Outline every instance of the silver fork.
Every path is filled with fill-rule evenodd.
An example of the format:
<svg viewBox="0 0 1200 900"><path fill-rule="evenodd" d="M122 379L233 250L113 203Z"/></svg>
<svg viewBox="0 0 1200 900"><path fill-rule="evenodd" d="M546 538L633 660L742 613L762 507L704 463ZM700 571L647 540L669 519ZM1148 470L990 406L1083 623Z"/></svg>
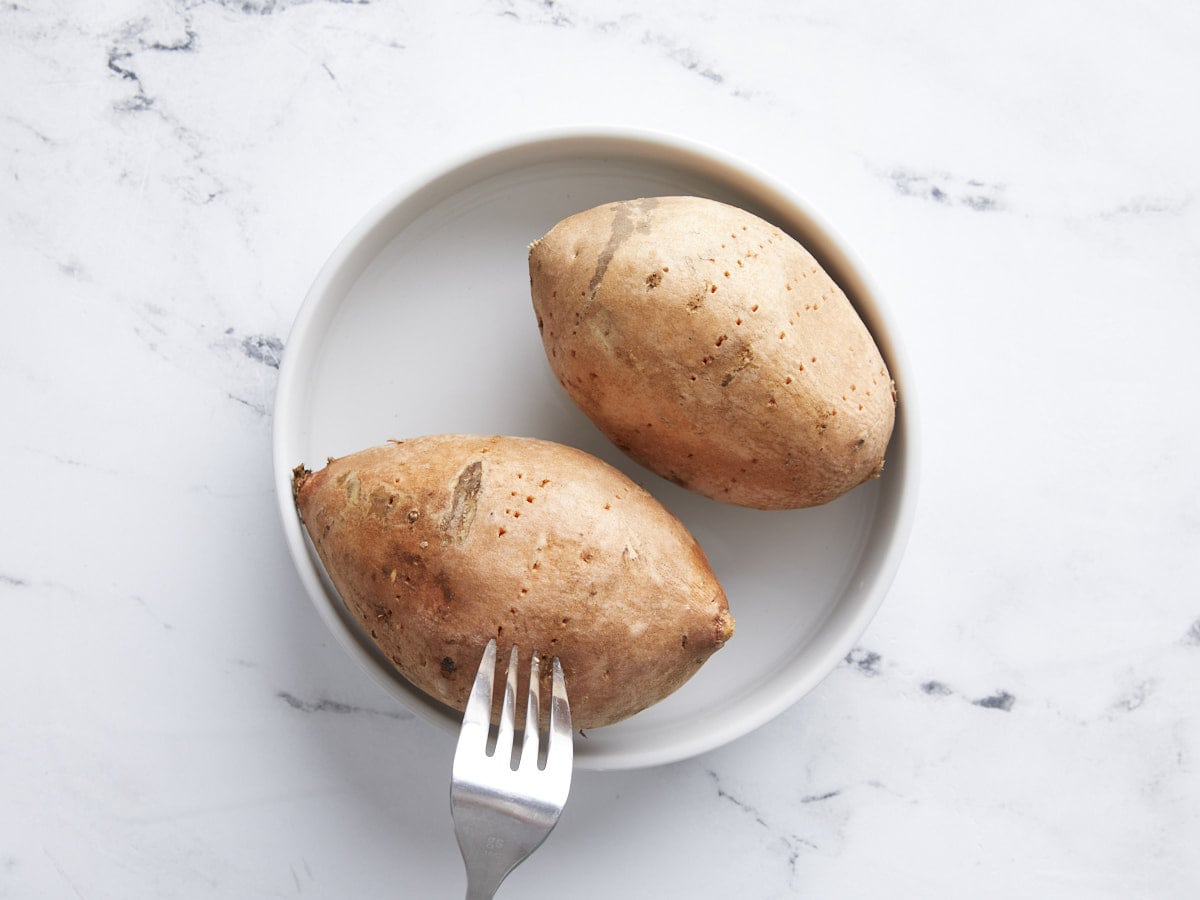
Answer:
<svg viewBox="0 0 1200 900"><path fill-rule="evenodd" d="M465 864L468 882L466 900L486 900L493 897L505 877L543 842L558 821L569 792L573 761L572 728L564 677L559 659L554 657L547 746L544 768L539 768L539 660L536 652L532 655L524 734L517 768L512 766L518 660L518 647L512 646L504 696L494 752L487 753L492 704L492 689L496 658L496 642L493 638L486 647L468 701L454 759L451 792L451 807L456 835Z"/></svg>

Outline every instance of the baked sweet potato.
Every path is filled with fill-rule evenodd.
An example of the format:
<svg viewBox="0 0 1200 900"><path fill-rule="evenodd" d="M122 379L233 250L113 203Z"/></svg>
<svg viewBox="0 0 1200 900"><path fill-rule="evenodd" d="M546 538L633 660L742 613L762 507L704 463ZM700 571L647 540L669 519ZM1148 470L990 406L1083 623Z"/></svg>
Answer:
<svg viewBox="0 0 1200 900"><path fill-rule="evenodd" d="M843 291L799 242L767 222L736 207L696 197L659 197L607 204L567 218L531 246L529 256L532 300L549 364L569 396L617 446L656 473L714 499L762 509L806 507L828 502L881 471L895 419L894 381L870 333Z"/></svg>
<svg viewBox="0 0 1200 900"><path fill-rule="evenodd" d="M575 725L583 729L615 723L666 697L686 681L732 634L733 624L723 592L702 550L684 526L647 492L611 466L579 450L541 440L495 436L438 435L393 442L331 461L317 473L298 466L294 478L296 504L321 561L347 607L406 679L431 696L460 710L464 707L483 648L494 637L504 653L512 645L562 660Z"/></svg>

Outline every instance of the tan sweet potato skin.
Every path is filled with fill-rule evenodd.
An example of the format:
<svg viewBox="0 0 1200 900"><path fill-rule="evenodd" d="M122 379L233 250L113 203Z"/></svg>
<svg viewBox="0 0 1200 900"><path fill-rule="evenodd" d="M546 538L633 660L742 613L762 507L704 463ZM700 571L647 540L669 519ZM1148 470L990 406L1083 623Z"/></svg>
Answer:
<svg viewBox="0 0 1200 900"><path fill-rule="evenodd" d="M645 491L615 469L582 451L541 440L496 436L440 435L393 442L334 460L316 473L297 467L294 483L297 508L328 574L349 609L406 679L441 702L463 710L485 643L497 637L502 660L515 642L521 649L524 667L532 650L562 660L575 728L597 727L617 722L664 698L685 682L732 634L733 624L724 594L702 550L683 525Z"/></svg>
<svg viewBox="0 0 1200 900"><path fill-rule="evenodd" d="M532 299L548 360L560 383L580 408L621 449L658 474L714 499L761 509L808 507L828 502L881 471L895 416L895 386L874 340L843 292L802 245L765 221L733 206L694 197L657 197L607 204L567 218L531 246L529 257Z"/></svg>

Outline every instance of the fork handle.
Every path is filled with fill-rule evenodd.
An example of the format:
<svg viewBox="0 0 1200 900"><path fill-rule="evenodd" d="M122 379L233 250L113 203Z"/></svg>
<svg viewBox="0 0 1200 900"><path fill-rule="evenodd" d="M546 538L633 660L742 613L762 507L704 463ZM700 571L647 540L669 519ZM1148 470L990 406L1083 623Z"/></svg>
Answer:
<svg viewBox="0 0 1200 900"><path fill-rule="evenodd" d="M492 900L499 887L499 882L493 884L479 885L469 880L465 900Z"/></svg>
<svg viewBox="0 0 1200 900"><path fill-rule="evenodd" d="M491 900L497 892L500 886L515 867L513 863L493 857L479 862L467 868L467 883L466 900Z"/></svg>

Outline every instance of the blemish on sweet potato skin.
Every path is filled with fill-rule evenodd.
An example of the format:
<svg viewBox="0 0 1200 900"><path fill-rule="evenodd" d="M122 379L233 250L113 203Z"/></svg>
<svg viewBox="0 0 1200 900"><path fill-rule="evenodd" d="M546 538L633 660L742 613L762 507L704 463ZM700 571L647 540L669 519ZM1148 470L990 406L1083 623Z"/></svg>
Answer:
<svg viewBox="0 0 1200 900"><path fill-rule="evenodd" d="M482 460L477 459L466 465L459 473L454 485L451 504L441 524L444 539L458 543L465 540L475 519L478 497L482 485L483 469Z"/></svg>

